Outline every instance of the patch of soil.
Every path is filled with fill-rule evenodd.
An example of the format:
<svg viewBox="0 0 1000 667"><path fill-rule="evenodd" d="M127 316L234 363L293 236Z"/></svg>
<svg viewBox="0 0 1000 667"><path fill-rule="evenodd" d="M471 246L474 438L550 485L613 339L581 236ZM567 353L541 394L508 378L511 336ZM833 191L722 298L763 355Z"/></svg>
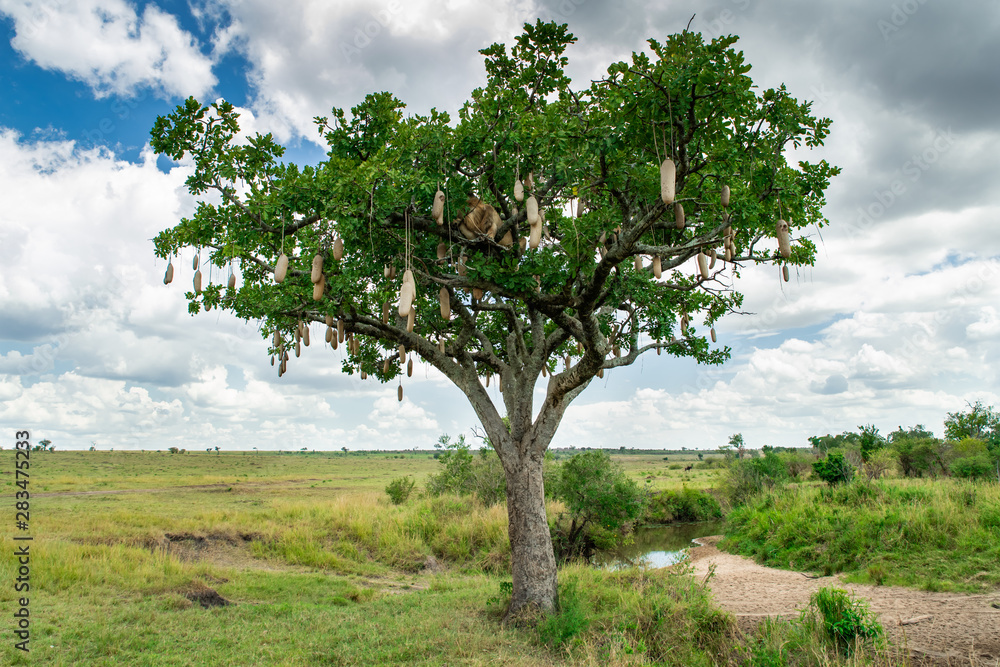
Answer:
<svg viewBox="0 0 1000 667"><path fill-rule="evenodd" d="M765 567L741 556L721 552L716 546L722 536L714 536L694 540L698 546L689 550L696 577L706 577L714 564L714 573L708 584L718 605L734 614L742 628L754 626L765 617L795 618L807 606L811 595L820 588L835 586L867 599L892 641L898 646L908 648L913 656L935 664L962 665L1000 665L1000 610L992 605L1000 601L1000 592L985 594L934 593L899 587L847 584L838 576L816 577L793 571Z"/></svg>
<svg viewBox="0 0 1000 667"><path fill-rule="evenodd" d="M206 588L184 593L184 597L193 602L199 604L205 609L228 606L234 603L225 599L214 590L210 588Z"/></svg>

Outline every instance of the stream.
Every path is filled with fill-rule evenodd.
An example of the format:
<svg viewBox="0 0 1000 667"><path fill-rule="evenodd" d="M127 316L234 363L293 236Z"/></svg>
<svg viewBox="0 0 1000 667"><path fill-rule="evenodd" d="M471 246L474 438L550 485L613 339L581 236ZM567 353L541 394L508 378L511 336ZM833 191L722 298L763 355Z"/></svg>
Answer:
<svg viewBox="0 0 1000 667"><path fill-rule="evenodd" d="M691 546L692 539L723 533L724 521L705 521L707 522L686 523L663 526L649 526L637 528L633 536L634 540L632 544L613 551L599 552L592 559L593 564L603 567L614 569L645 563L648 567L657 568L669 566L680 561L683 557L683 550Z"/></svg>

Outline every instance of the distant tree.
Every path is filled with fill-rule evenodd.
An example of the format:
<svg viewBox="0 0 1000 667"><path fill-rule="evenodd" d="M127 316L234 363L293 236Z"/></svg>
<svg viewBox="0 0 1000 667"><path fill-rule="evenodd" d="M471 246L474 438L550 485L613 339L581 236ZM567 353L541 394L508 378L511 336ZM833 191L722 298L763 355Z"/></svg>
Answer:
<svg viewBox="0 0 1000 667"><path fill-rule="evenodd" d="M900 470L905 477L922 477L926 475L947 475L949 471L944 457L946 444L920 425L905 429L901 427L889 434L887 440L896 455Z"/></svg>
<svg viewBox="0 0 1000 667"><path fill-rule="evenodd" d="M222 453L220 452L220 448L219 446L215 446L214 449L217 453Z"/></svg>
<svg viewBox="0 0 1000 667"><path fill-rule="evenodd" d="M859 426L859 442L862 461L867 462L871 459L875 452L884 447L886 443L885 438L880 435L878 430L874 425L870 424L869 425Z"/></svg>
<svg viewBox="0 0 1000 667"><path fill-rule="evenodd" d="M177 454L179 451L178 447L173 446L168 448L169 453L173 454Z"/></svg>
<svg viewBox="0 0 1000 667"><path fill-rule="evenodd" d="M52 445L52 441L47 439L42 439L44 440L39 441L39 446L40 444L42 450L54 450L54 447Z"/></svg>
<svg viewBox="0 0 1000 667"><path fill-rule="evenodd" d="M835 436L828 434L824 436L814 436L807 438L813 448L816 449L818 454L823 455L831 449L839 448L842 449L850 445L857 444L859 437L857 433L849 432L845 432Z"/></svg>
<svg viewBox="0 0 1000 667"><path fill-rule="evenodd" d="M813 463L814 474L820 479L827 482L831 486L842 483L848 482L853 478L854 472L854 468L846 461L843 453L839 452L831 452L825 458Z"/></svg>
<svg viewBox="0 0 1000 667"><path fill-rule="evenodd" d="M965 438L974 438L985 442L987 450L986 457L994 469L998 482L1000 482L1000 414L991 406L983 406L979 400L974 404L967 403L969 410L964 412L948 413L945 423L945 438L950 441L960 441ZM965 470L978 469L981 459L974 462L960 469ZM978 475L969 473L971 477Z"/></svg>
<svg viewBox="0 0 1000 667"><path fill-rule="evenodd" d="M741 433L737 433L730 436L728 443L730 447L734 450L735 456L738 459L742 459L746 454L746 448L744 439Z"/></svg>
<svg viewBox="0 0 1000 667"><path fill-rule="evenodd" d="M349 451L347 447L345 446L344 445L341 449L344 454L346 455L348 452Z"/></svg>

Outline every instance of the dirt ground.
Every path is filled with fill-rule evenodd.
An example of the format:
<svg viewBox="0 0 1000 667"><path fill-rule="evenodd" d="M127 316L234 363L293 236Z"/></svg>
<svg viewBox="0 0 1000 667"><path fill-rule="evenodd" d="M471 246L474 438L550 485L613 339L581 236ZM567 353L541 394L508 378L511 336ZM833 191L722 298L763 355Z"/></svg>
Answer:
<svg viewBox="0 0 1000 667"><path fill-rule="evenodd" d="M810 578L801 573L761 566L746 558L722 552L716 547L721 535L694 540L699 545L689 550L696 576L705 577L711 564L716 565L709 586L718 604L735 615L742 626L751 625L766 617L797 617L800 610L807 606L811 594L822 587L836 586L868 599L872 610L877 614L893 642L910 650L912 655L944 664L1000 665L1000 608L1000 592L980 595L924 592L900 587L846 584L836 576Z"/></svg>

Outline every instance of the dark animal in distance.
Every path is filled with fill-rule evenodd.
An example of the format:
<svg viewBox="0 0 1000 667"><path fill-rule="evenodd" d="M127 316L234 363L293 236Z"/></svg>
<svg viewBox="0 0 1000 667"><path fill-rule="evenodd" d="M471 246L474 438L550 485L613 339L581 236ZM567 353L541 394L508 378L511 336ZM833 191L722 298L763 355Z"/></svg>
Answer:
<svg viewBox="0 0 1000 667"><path fill-rule="evenodd" d="M689 471L693 469L693 464L691 465L689 465L686 467L684 469L685 472Z"/></svg>

